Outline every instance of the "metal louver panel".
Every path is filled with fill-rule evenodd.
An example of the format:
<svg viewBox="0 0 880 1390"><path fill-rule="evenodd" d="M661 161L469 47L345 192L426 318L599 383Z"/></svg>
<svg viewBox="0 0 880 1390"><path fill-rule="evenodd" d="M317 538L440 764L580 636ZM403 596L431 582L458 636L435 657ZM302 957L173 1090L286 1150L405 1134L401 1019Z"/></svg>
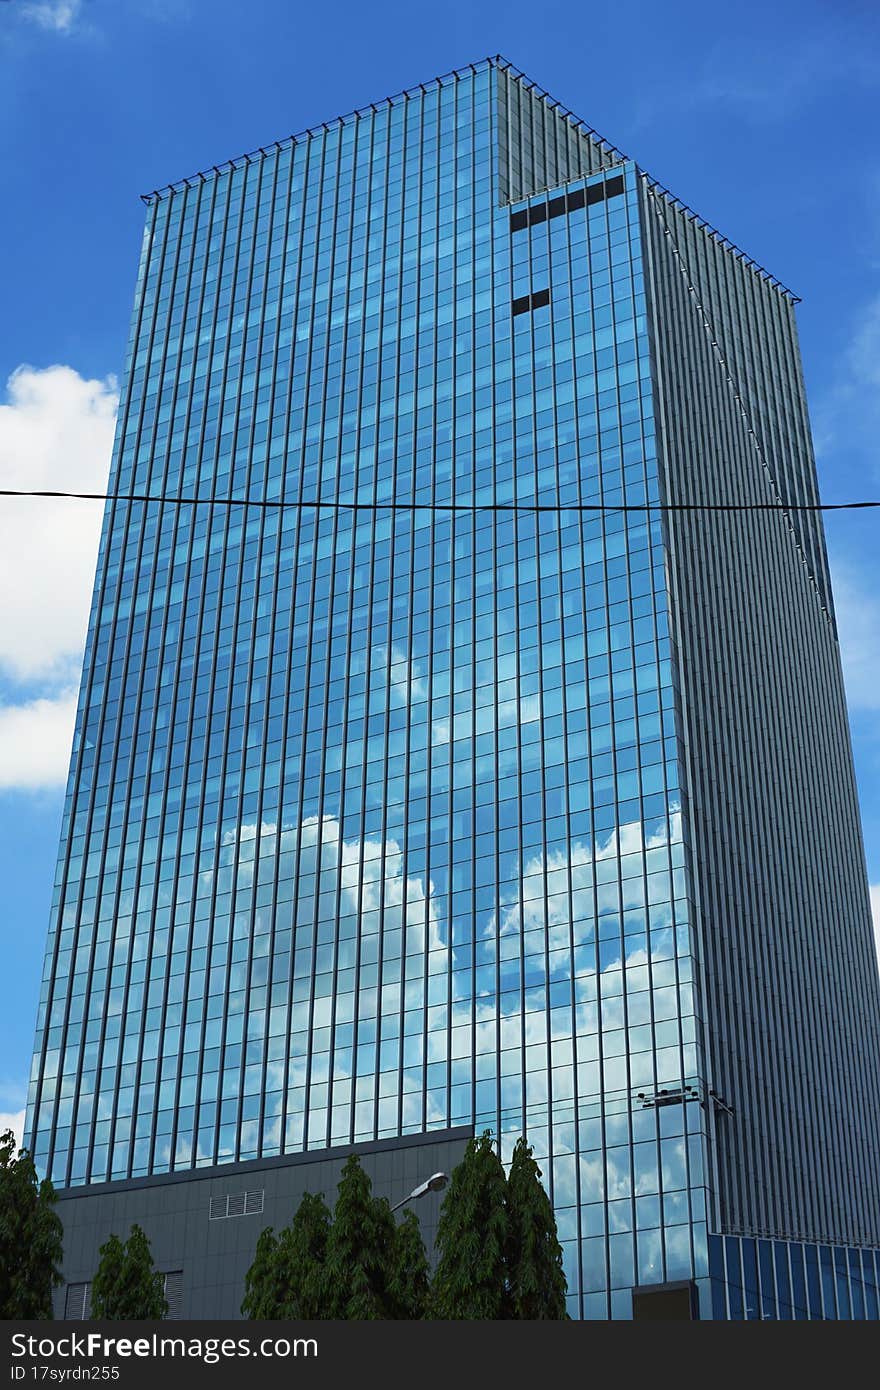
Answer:
<svg viewBox="0 0 880 1390"><path fill-rule="evenodd" d="M69 1284L66 1290L64 1320L84 1320L89 1316L90 1294L91 1286L89 1282Z"/></svg>
<svg viewBox="0 0 880 1390"><path fill-rule="evenodd" d="M262 1213L264 1209L264 1190L251 1190L210 1197L209 1208L209 1219L214 1220Z"/></svg>
<svg viewBox="0 0 880 1390"><path fill-rule="evenodd" d="M183 1270L167 1272L164 1277L164 1292L168 1307L166 1318L170 1320L178 1320L182 1318L183 1290Z"/></svg>

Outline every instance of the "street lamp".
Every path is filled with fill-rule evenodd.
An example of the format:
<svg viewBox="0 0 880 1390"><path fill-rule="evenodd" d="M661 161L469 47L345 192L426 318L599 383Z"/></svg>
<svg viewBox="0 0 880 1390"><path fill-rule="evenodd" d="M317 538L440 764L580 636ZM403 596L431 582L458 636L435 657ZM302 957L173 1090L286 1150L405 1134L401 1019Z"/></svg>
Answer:
<svg viewBox="0 0 880 1390"><path fill-rule="evenodd" d="M390 1208L393 1213L408 1202L419 1199L431 1193L442 1191L446 1186L449 1180L448 1175L442 1172L437 1172L428 1179L416 1186L410 1194Z"/></svg>

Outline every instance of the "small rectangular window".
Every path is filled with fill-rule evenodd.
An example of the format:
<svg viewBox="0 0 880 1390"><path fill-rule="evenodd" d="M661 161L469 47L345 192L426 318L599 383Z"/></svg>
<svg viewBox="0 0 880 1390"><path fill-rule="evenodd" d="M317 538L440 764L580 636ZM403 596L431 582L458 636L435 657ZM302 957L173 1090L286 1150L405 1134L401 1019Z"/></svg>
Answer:
<svg viewBox="0 0 880 1390"><path fill-rule="evenodd" d="M548 304L550 300L550 292L547 288L536 291L530 295L522 296L512 301L512 312L514 316L528 312Z"/></svg>
<svg viewBox="0 0 880 1390"><path fill-rule="evenodd" d="M606 180L604 184L604 195L606 199L623 194L625 189L624 177L620 175L610 179Z"/></svg>
<svg viewBox="0 0 880 1390"><path fill-rule="evenodd" d="M517 231L587 206L593 206L607 199L625 193L625 183L623 175L618 175L587 187L575 190L571 193L558 195L549 200L512 213L510 220L511 231Z"/></svg>

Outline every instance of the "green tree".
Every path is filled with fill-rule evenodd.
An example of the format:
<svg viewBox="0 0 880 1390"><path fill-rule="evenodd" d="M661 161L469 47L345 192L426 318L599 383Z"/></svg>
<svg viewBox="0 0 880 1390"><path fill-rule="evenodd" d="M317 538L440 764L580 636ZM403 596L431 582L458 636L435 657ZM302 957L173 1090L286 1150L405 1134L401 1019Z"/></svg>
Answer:
<svg viewBox="0 0 880 1390"><path fill-rule="evenodd" d="M514 1148L506 1186L507 1232L506 1255L508 1291L510 1304L508 1316L517 1319L566 1319L567 1315L565 1299L567 1286L553 1208L541 1181L541 1172L525 1139L520 1137Z"/></svg>
<svg viewBox="0 0 880 1390"><path fill-rule="evenodd" d="M280 1235L277 1258L280 1284L282 1291L283 1318L307 1320L329 1318L326 1260L331 1216L322 1196L305 1193L290 1225Z"/></svg>
<svg viewBox="0 0 880 1390"><path fill-rule="evenodd" d="M361 1167L358 1157L352 1154L346 1162L339 1185L332 1224L327 1239L327 1316L346 1320L375 1320L394 1316L390 1291L391 1260L395 1237L395 1223L388 1201L372 1197L370 1179Z"/></svg>
<svg viewBox="0 0 880 1390"><path fill-rule="evenodd" d="M307 1320L330 1317L326 1270L326 1251L331 1218L322 1196L305 1193L291 1222L276 1238L272 1227L263 1231L258 1241L254 1259L246 1277L245 1296L241 1309L243 1316L253 1319L279 1320L284 1319Z"/></svg>
<svg viewBox="0 0 880 1390"><path fill-rule="evenodd" d="M433 1316L439 1319L493 1320L509 1317L506 1259L508 1215L505 1199L506 1183L503 1166L493 1146L490 1132L469 1141L463 1158L453 1171L441 1211L436 1241L439 1257L431 1287Z"/></svg>
<svg viewBox="0 0 880 1390"><path fill-rule="evenodd" d="M247 1278L242 1315L258 1319L344 1319L421 1318L426 1315L428 1291L428 1263L418 1223L413 1213L407 1213L397 1227L387 1201L373 1197L370 1182L356 1156L350 1156L342 1173L333 1218L320 1195L304 1194L290 1226L276 1234L270 1227L261 1234Z"/></svg>
<svg viewBox="0 0 880 1390"><path fill-rule="evenodd" d="M91 1317L103 1320L159 1320L166 1316L168 1308L163 1289L164 1276L154 1269L149 1242L143 1230L135 1223L125 1244L114 1234L101 1246L99 1266L92 1285Z"/></svg>
<svg viewBox="0 0 880 1390"><path fill-rule="evenodd" d="M0 1319L52 1319L52 1288L61 1284L62 1240L63 1226L54 1206L57 1199L53 1186L47 1178L39 1182L31 1154L24 1148L18 1150L13 1132L7 1129L0 1137Z"/></svg>
<svg viewBox="0 0 880 1390"><path fill-rule="evenodd" d="M245 1278L245 1294L241 1307L241 1314L247 1318L261 1320L273 1320L281 1317L278 1289L278 1241L271 1226L262 1231L258 1239L254 1258Z"/></svg>
<svg viewBox="0 0 880 1390"><path fill-rule="evenodd" d="M390 1317L410 1320L423 1319L428 1316L429 1302L429 1266L418 1219L412 1211L407 1211L397 1226L392 1245L388 1286Z"/></svg>

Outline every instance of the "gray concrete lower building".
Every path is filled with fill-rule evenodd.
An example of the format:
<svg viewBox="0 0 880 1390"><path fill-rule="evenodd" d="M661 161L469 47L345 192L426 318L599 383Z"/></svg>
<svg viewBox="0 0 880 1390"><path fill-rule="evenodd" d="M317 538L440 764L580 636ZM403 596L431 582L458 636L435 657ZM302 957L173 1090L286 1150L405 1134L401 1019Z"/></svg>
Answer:
<svg viewBox="0 0 880 1390"><path fill-rule="evenodd" d="M55 1294L55 1316L72 1320L90 1317L90 1286L98 1265L100 1247L113 1232L124 1240L135 1222L148 1234L156 1267L165 1274L170 1317L197 1320L239 1318L247 1272L260 1234L267 1225L279 1229L289 1223L304 1192L322 1193L331 1209L343 1166L350 1152L358 1153L376 1196L386 1197L392 1205L403 1201L418 1184L439 1171L449 1174L461 1158L472 1129L463 1127L426 1134L262 1160L60 1191L57 1209L64 1226L64 1283ZM443 1194L432 1192L414 1204L429 1252L433 1244Z"/></svg>

